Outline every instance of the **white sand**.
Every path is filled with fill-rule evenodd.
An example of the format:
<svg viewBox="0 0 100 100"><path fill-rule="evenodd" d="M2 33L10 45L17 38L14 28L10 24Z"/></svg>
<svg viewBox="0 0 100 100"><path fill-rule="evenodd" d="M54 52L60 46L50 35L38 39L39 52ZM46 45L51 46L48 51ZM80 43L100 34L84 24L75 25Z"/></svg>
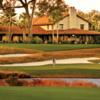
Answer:
<svg viewBox="0 0 100 100"><path fill-rule="evenodd" d="M6 58L11 57L19 57L30 56L32 54L7 54L3 55L0 55L0 58L5 58L8 57Z"/></svg>
<svg viewBox="0 0 100 100"><path fill-rule="evenodd" d="M88 63L92 64L93 63L88 61L91 60L93 60L100 59L100 58L94 57L89 57L87 58L76 58L62 59L56 60L56 64L90 64ZM1 66L20 66L18 67L23 66L37 66L46 65L53 64L53 61L51 60L45 60L47 61L34 62L24 63L10 64L6 64L0 65Z"/></svg>

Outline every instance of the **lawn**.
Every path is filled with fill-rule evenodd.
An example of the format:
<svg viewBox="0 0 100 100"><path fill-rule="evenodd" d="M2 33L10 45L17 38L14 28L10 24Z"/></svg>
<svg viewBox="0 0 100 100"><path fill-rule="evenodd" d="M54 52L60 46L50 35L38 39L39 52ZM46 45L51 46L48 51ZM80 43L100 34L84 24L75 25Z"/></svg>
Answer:
<svg viewBox="0 0 100 100"><path fill-rule="evenodd" d="M0 44L0 46L5 46L14 47L21 48L34 49L32 50L36 49L34 50L47 51L60 51L71 50L82 49L86 49L90 48L88 49L93 48L100 48L100 44L86 44L88 45L84 44L13 44L15 43L11 44L7 43L9 44Z"/></svg>
<svg viewBox="0 0 100 100"><path fill-rule="evenodd" d="M4 70L8 71L6 70L10 71L8 70L13 71L19 71L28 73L35 77L99 77L100 79L100 64L70 64L66 65L57 65L54 67L51 65L42 66L30 67L31 66L23 67L0 67L0 70Z"/></svg>
<svg viewBox="0 0 100 100"><path fill-rule="evenodd" d="M100 89L98 88L69 88L65 87L67 88L63 87L33 87L29 88L25 87L0 87L0 100L100 100Z"/></svg>

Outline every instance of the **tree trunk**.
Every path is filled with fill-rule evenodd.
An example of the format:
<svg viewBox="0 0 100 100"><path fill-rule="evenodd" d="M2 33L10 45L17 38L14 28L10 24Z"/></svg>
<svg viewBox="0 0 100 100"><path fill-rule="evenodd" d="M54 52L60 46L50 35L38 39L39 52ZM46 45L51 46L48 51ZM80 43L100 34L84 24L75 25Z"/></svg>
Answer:
<svg viewBox="0 0 100 100"><path fill-rule="evenodd" d="M59 24L57 22L57 43L59 43L59 30L58 26Z"/></svg>
<svg viewBox="0 0 100 100"><path fill-rule="evenodd" d="M30 41L31 43L32 37L32 23L34 12L35 8L36 0L34 0L33 2L32 0L33 9L32 7L32 12L29 19L29 35Z"/></svg>
<svg viewBox="0 0 100 100"><path fill-rule="evenodd" d="M54 38L55 40L54 31L54 25L52 25L52 43L56 42L55 41Z"/></svg>
<svg viewBox="0 0 100 100"><path fill-rule="evenodd" d="M10 42L11 42L11 16L9 16L10 21L9 24L8 34L7 35L9 40L7 41Z"/></svg>

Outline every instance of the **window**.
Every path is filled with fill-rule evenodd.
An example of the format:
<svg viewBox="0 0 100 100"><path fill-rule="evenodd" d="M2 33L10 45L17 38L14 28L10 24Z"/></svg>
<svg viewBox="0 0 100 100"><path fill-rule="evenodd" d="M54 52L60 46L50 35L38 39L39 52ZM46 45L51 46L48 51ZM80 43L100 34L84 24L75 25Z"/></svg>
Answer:
<svg viewBox="0 0 100 100"><path fill-rule="evenodd" d="M47 30L49 30L49 25L47 25Z"/></svg>
<svg viewBox="0 0 100 100"><path fill-rule="evenodd" d="M84 29L84 24L80 24L80 29Z"/></svg>
<svg viewBox="0 0 100 100"><path fill-rule="evenodd" d="M54 29L54 25L51 26L52 30Z"/></svg>
<svg viewBox="0 0 100 100"><path fill-rule="evenodd" d="M63 24L59 24L59 29L62 30L63 30Z"/></svg>

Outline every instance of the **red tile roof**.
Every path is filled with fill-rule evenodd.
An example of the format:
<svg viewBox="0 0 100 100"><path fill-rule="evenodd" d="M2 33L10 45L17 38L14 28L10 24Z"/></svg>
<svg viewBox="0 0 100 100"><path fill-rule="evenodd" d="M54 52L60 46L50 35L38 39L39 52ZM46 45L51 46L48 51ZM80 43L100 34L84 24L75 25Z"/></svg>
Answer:
<svg viewBox="0 0 100 100"><path fill-rule="evenodd" d="M12 26L10 29L11 32L14 33L23 33L23 30L20 28L16 26ZM9 31L9 26L0 26L0 34L4 33L8 33Z"/></svg>
<svg viewBox="0 0 100 100"><path fill-rule="evenodd" d="M51 23L50 18L49 16L40 16L42 17L34 18L33 19L32 25L33 24L34 25L38 25L36 26L40 25L38 26L43 25L51 25L55 23L56 22L52 22ZM89 21L79 15L76 16L89 23L91 23ZM69 16L69 14L64 14L62 18L59 20L63 20L62 19Z"/></svg>
<svg viewBox="0 0 100 100"><path fill-rule="evenodd" d="M43 16L38 18L33 19L33 23L32 21L33 25L49 25L54 23L52 22L51 22L49 17L47 16Z"/></svg>
<svg viewBox="0 0 100 100"><path fill-rule="evenodd" d="M73 34L78 35L76 34L83 35L100 35L100 32L86 30L78 29L69 29L65 30L60 30L58 31L60 35L61 34L70 34L68 35ZM47 31L42 28L38 26L33 26L32 30L32 34L35 34L40 35L38 34L43 35L48 35L53 33L53 31L52 30L48 31ZM11 28L11 32L14 34L22 34L23 32L23 30L17 26L12 26ZM0 34L7 34L8 32L9 27L7 26L0 26ZM54 31L55 35L57 32L55 29Z"/></svg>
<svg viewBox="0 0 100 100"><path fill-rule="evenodd" d="M74 29L61 30L58 31L60 35L61 34L68 34L68 35L72 34L79 35L77 34L82 35L100 35L100 32L94 31L84 30L80 29L76 29L72 28ZM55 29L54 33L56 34L57 32ZM52 31L49 31L49 33L52 33Z"/></svg>
<svg viewBox="0 0 100 100"><path fill-rule="evenodd" d="M35 34L48 34L48 32L42 28L38 26L34 26L32 29L32 33ZM10 29L13 34L22 34L24 30L17 26L12 26L11 29ZM5 34L6 33L7 35L9 28L8 26L0 26L0 34L4 34L3 33Z"/></svg>
<svg viewBox="0 0 100 100"><path fill-rule="evenodd" d="M50 17L48 16L42 16L34 19L33 17L33 23L32 21L33 25L38 25L36 26L41 25L51 25L55 23L54 21L50 21ZM64 14L64 16L59 20L61 20L66 17L70 15L68 14Z"/></svg>

